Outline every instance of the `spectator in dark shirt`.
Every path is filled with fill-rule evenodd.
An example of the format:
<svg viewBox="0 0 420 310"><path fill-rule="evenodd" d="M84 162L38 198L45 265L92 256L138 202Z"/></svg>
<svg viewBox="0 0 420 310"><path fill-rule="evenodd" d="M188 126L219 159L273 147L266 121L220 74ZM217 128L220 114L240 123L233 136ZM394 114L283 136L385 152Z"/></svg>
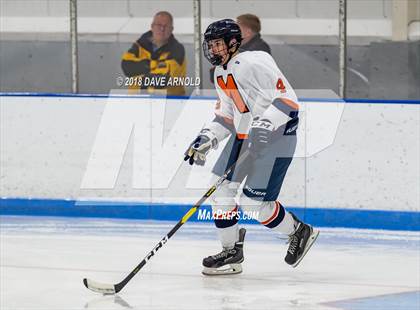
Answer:
<svg viewBox="0 0 420 310"><path fill-rule="evenodd" d="M184 78L186 74L185 50L183 45L177 41L173 35L173 16L168 12L162 11L155 14L151 26L151 30L142 35L122 57L122 70L127 77L138 77L145 81L145 78L160 80L159 85L147 86L144 85L140 86L135 83L128 88L138 91L140 89L144 92L154 94L185 95L185 88L181 85L168 84L169 78Z"/></svg>
<svg viewBox="0 0 420 310"><path fill-rule="evenodd" d="M240 51L264 51L271 54L271 50L269 46L261 37L260 33L261 29L261 25L260 20L256 15L250 14L244 14L237 17L237 22L240 26L243 40L241 44Z"/></svg>

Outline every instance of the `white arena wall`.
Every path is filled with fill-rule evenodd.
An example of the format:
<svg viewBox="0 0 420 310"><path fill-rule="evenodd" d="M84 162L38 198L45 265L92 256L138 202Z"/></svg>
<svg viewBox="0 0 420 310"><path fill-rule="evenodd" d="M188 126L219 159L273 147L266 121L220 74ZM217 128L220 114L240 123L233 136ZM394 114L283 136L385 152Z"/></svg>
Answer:
<svg viewBox="0 0 420 310"><path fill-rule="evenodd" d="M211 119L214 101L207 98L191 100L192 110L185 115L181 113L186 106L182 99L169 99L165 104L164 99L139 98L67 97L37 97L3 96L1 100L1 196L19 198L87 199L177 203L194 203L209 183L210 168L198 168L192 172L182 161L183 151L205 121ZM286 205L301 207L419 211L420 142L419 105L399 103L353 103L339 104L345 109L333 115L327 110L338 106L336 102L325 102L303 101L302 106L317 123L313 128L308 124L306 150L311 155L305 159L302 147L289 170L279 199ZM335 133L335 123L327 120L335 117L338 126ZM302 131L299 137L301 144L305 137ZM320 124L331 128L323 132ZM217 152L210 157L210 162L215 160ZM310 143L315 140L320 144L315 146ZM330 134L326 142L321 139ZM150 118L154 129L150 130ZM301 121L302 129L305 122Z"/></svg>

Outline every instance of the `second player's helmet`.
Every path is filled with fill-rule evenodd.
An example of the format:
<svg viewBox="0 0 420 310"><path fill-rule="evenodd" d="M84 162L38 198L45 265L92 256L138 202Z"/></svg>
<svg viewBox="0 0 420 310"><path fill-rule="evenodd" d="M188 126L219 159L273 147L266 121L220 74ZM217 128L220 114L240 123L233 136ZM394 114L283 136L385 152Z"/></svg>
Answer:
<svg viewBox="0 0 420 310"><path fill-rule="evenodd" d="M214 54L209 45L210 40L223 39L229 51L232 47L236 47L235 53L237 49L238 50L242 40L242 36L240 28L238 24L234 20L230 19L225 19L214 22L208 26L204 34L203 47L203 51L205 56L212 65L221 65L224 58L220 55ZM229 52L229 59L234 52ZM231 44L232 39L236 40Z"/></svg>

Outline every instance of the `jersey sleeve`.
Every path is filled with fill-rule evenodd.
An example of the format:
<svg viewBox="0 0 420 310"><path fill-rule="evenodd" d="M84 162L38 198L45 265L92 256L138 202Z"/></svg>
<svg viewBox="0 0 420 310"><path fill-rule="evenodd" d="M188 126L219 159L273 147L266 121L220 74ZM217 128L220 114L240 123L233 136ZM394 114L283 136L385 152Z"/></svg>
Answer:
<svg viewBox="0 0 420 310"><path fill-rule="evenodd" d="M210 123L206 124L204 128L210 130L211 134L215 137L217 141L217 145L221 141L228 137L234 131L233 118L233 111L230 110L228 104L222 104L221 100L218 99L215 106L215 117Z"/></svg>
<svg viewBox="0 0 420 310"><path fill-rule="evenodd" d="M261 118L270 120L269 121L273 124L275 129L277 129L296 116L299 109L298 99L292 87L286 78L277 66L271 55L267 61L268 66L263 66L259 69L254 69L257 80L254 82L261 87L265 87L263 91L266 102L270 104L265 109L261 116ZM271 70L267 70L266 67L271 67Z"/></svg>
<svg viewBox="0 0 420 310"><path fill-rule="evenodd" d="M221 98L219 98L216 103L214 113L215 111L215 115L220 117L224 119L227 123L231 123L233 122L234 114L232 104L226 100L226 98L219 99Z"/></svg>
<svg viewBox="0 0 420 310"><path fill-rule="evenodd" d="M273 125L275 129L277 129L289 121L297 116L299 109L298 101L294 91L289 84L285 78L282 75L278 77L275 90L273 91L272 102L268 108L267 108L262 117L270 120Z"/></svg>

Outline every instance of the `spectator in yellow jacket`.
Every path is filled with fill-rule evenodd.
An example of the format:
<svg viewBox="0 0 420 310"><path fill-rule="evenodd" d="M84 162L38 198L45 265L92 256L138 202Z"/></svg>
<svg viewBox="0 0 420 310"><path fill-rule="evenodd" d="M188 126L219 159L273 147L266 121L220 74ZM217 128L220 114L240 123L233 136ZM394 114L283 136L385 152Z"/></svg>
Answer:
<svg viewBox="0 0 420 310"><path fill-rule="evenodd" d="M183 78L186 74L185 50L183 45L177 41L173 35L173 16L168 12L162 11L155 14L151 26L151 30L143 34L122 57L122 70L127 77L139 77L136 83L130 83L130 89L141 90L142 93L176 95L185 95L185 88L179 83L173 83L169 82L171 78L178 77ZM137 83L140 78L142 81L141 86Z"/></svg>

